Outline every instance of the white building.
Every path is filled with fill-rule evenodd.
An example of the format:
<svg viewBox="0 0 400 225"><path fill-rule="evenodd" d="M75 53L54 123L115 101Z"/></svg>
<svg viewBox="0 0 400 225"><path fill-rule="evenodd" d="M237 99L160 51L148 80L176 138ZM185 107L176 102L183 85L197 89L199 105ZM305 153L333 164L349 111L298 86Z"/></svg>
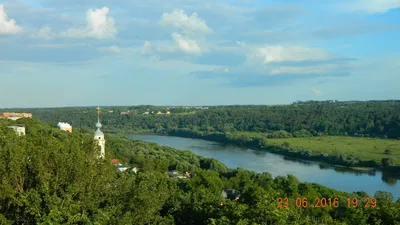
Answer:
<svg viewBox="0 0 400 225"><path fill-rule="evenodd" d="M71 132L72 132L72 126L70 124L62 122L59 122L57 126L58 128L59 126L60 130Z"/></svg>
<svg viewBox="0 0 400 225"><path fill-rule="evenodd" d="M102 125L100 122L100 107L97 107L98 115L98 122L96 124L97 131L96 129L94 136L94 140L96 140L98 144L99 148L99 158L104 158L105 156L105 142L104 133L99 129L103 126Z"/></svg>
<svg viewBox="0 0 400 225"><path fill-rule="evenodd" d="M18 126L8 126L8 128L14 129L17 135L20 136L24 136L26 135L25 128L25 127L21 125L16 125Z"/></svg>
<svg viewBox="0 0 400 225"><path fill-rule="evenodd" d="M129 168L123 166L122 164L118 164L117 167L119 171L124 172Z"/></svg>

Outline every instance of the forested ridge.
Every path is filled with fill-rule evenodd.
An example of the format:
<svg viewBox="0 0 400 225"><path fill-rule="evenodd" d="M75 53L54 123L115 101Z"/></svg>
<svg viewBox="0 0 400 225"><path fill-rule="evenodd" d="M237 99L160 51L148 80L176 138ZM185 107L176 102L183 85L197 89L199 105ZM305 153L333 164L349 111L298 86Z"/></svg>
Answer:
<svg viewBox="0 0 400 225"><path fill-rule="evenodd" d="M293 176L272 178L268 173L257 173L241 169L229 169L218 161L197 156L187 151L182 151L145 142L132 140L116 135L106 135L106 159L100 162L96 157L93 142L93 131L86 129L75 129L73 133L67 133L35 119L21 119L17 121L0 120L0 224L232 224L396 224L400 224L400 198L395 202L391 193L379 192L375 193L376 207L367 204L366 193L346 193L330 189L317 184L301 183ZM119 172L110 162L115 156L127 165L139 167L138 174ZM192 175L191 179L177 180L169 179L165 172L172 169L176 169L182 172L189 171ZM239 191L241 195L238 200L224 199L221 195L221 190L233 188ZM313 208L316 197L331 199L337 207ZM26 136L18 136L6 126L17 123L26 125ZM278 208L279 197L289 199L289 208ZM295 198L301 198L304 206L304 198L308 199L308 206L296 208ZM358 199L357 207L348 206L347 198Z"/></svg>
<svg viewBox="0 0 400 225"><path fill-rule="evenodd" d="M210 107L206 110L193 110L191 114L180 114L178 109L171 109L172 115L142 115L146 110L155 111L165 109L165 107L143 106L121 107L104 107L103 120L104 125L110 129L143 130L157 130L179 128L197 129L210 132L228 132L239 131L271 133L275 131L283 131L288 132L290 136L296 137L330 135L374 137L395 139L400 137L400 101L372 101L368 102L300 102L289 105L267 106L218 106ZM74 127L91 126L89 122L94 117L92 108L82 107L76 108L32 109L28 109L37 118L47 122L54 123L61 121L70 122ZM119 113L125 111L130 111L125 116Z"/></svg>
<svg viewBox="0 0 400 225"><path fill-rule="evenodd" d="M400 155L399 142L394 140L400 139L400 101L338 102L334 101L312 102L299 102L289 105L267 106L224 106L202 107L158 107L154 106L108 107L103 107L102 122L105 126L104 130L108 132L147 132L187 137L200 138L209 140L236 144L298 158L320 161L336 165L351 167L371 167L393 171L400 171ZM50 123L55 124L61 121L70 123L75 128L92 126L89 121L95 120L94 108L90 107L31 109L19 110L32 112L34 117ZM329 139L330 136L344 137L365 138L364 145L356 144L361 140L355 139ZM147 112L154 113L171 111L172 115L143 114ZM379 140L366 141L370 138L389 140L384 143ZM304 144L305 143L314 143L314 145ZM276 139L283 139L282 143ZM347 145L351 148L343 148Z"/></svg>

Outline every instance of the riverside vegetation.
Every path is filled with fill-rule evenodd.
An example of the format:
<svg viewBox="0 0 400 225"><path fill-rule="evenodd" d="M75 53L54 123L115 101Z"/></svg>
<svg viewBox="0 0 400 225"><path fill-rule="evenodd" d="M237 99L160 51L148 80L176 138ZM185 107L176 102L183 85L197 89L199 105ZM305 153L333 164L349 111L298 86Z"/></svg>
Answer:
<svg viewBox="0 0 400 225"><path fill-rule="evenodd" d="M267 173L257 173L242 169L229 169L218 161L194 155L188 151L183 151L135 140L112 134L106 134L106 159L102 161L97 160L92 130L76 128L73 133L67 133L35 119L21 119L17 121L0 120L0 224L186 224L253 224L305 224L400 224L400 198L396 201L390 193L378 191L375 195L377 202L376 207L365 208L367 194L362 192L348 193L338 191L316 184L299 182L295 177L290 175L273 178ZM338 198L339 208L328 207L324 208L297 208L294 203L297 197L309 199L309 205L317 197ZM114 156L127 165L139 167L139 173L119 172L111 162ZM183 172L189 171L193 178L180 180L169 179L165 172L173 169ZM221 190L233 188L241 192L241 197L237 200L224 199L221 195ZM26 125L26 136L17 136L8 126L16 123ZM277 198L289 198L289 208L278 208ZM359 198L358 207L348 207L347 198Z"/></svg>
<svg viewBox="0 0 400 225"><path fill-rule="evenodd" d="M199 138L227 143L233 143L298 158L321 161L327 163L349 167L371 167L394 171L400 171L400 121L400 101L339 102L330 101L322 102L316 102L311 101L278 106L220 106L210 107L206 110L198 110L193 114L190 109L183 107L170 109L173 115L142 115L146 111L165 111L165 107L146 106L124 107L105 107L106 111L103 116L103 123L109 132L145 132ZM60 121L70 122L75 127L90 126L89 121L93 121L92 108L30 109L34 116L49 123L56 123ZM124 111L130 111L125 115L119 115Z"/></svg>

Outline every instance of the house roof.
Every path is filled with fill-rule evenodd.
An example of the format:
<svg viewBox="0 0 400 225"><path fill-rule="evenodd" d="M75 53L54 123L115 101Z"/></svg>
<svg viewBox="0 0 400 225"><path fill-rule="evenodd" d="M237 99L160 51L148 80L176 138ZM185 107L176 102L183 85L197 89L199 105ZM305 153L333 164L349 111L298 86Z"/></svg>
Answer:
<svg viewBox="0 0 400 225"><path fill-rule="evenodd" d="M234 198L239 197L241 196L239 191L238 191L234 189L226 189L221 192L221 196L223 196L225 198Z"/></svg>
<svg viewBox="0 0 400 225"><path fill-rule="evenodd" d="M118 164L116 165L120 164L119 160L117 159L113 159L110 161L114 164Z"/></svg>

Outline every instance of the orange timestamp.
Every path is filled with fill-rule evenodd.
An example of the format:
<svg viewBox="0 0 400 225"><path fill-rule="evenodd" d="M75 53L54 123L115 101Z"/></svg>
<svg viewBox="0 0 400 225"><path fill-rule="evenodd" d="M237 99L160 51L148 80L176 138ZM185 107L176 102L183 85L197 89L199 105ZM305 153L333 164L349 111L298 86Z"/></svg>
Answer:
<svg viewBox="0 0 400 225"><path fill-rule="evenodd" d="M311 200L307 198L303 198L297 197L294 202L294 206L298 208L338 208L342 202L343 205L344 201L340 202L340 198L334 198L316 197ZM364 206L364 208L374 208L377 206L377 202L375 198L366 197L363 201L356 198L347 198L346 201L346 206L349 208L355 208ZM293 204L293 201L288 201L290 200L286 197L284 198L281 197L277 198L277 207L280 208L289 208L289 204Z"/></svg>

